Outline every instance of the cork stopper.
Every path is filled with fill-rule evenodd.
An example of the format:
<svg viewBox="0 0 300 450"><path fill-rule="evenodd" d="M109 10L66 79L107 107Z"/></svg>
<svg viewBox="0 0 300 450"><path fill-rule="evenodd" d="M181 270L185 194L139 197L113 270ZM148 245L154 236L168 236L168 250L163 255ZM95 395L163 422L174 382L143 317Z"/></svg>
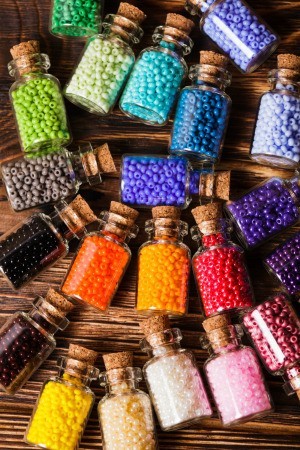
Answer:
<svg viewBox="0 0 300 450"><path fill-rule="evenodd" d="M215 202L206 205L200 206L197 207L192 210L192 213L197 224L199 226L203 223L201 222L216 220L222 218L222 204L220 203Z"/></svg>
<svg viewBox="0 0 300 450"><path fill-rule="evenodd" d="M147 16L138 8L128 3L122 2L121 2L118 9L117 14L118 15L122 16L133 22L134 22L138 25L139 25L145 20Z"/></svg>
<svg viewBox="0 0 300 450"><path fill-rule="evenodd" d="M217 53L213 51L200 51L200 61L199 59L200 64L205 64L220 67L226 69L227 65L228 65L229 59L225 56L219 53Z"/></svg>
<svg viewBox="0 0 300 450"><path fill-rule="evenodd" d="M230 185L231 171L219 171L209 174L201 174L200 178L199 189L199 196L206 198L211 198L219 200L223 200L225 201L229 200L230 190Z"/></svg>
<svg viewBox="0 0 300 450"><path fill-rule="evenodd" d="M157 333L162 332L171 328L170 322L168 316L166 315L154 315L143 321L139 323L140 328L143 333L146 337L147 338L151 335Z"/></svg>
<svg viewBox="0 0 300 450"><path fill-rule="evenodd" d="M104 355L103 354L103 358L106 370L109 371L115 369L119 369L123 368L132 367L133 365L133 353L128 351L124 352L112 353Z"/></svg>
<svg viewBox="0 0 300 450"><path fill-rule="evenodd" d="M94 351L78 345L72 344L70 344L68 351L68 358L69 358L82 362L88 366L94 366L95 363L98 356L98 353Z"/></svg>
<svg viewBox="0 0 300 450"><path fill-rule="evenodd" d="M194 26L194 22L189 19L181 15L172 13L167 14L167 15L165 23L166 27L170 27L175 28L183 32L188 35L190 34Z"/></svg>
<svg viewBox="0 0 300 450"><path fill-rule="evenodd" d="M175 220L179 220L181 215L181 211L179 208L170 206L159 206L152 208L152 215L153 219L163 218L167 218Z"/></svg>
<svg viewBox="0 0 300 450"><path fill-rule="evenodd" d="M217 315L207 319L202 322L202 324L206 332L209 333L213 331L218 329L227 327L230 323L227 315L225 314L220 314L222 315Z"/></svg>
<svg viewBox="0 0 300 450"><path fill-rule="evenodd" d="M101 172L104 173L116 172L116 167L108 145L107 143L106 143L94 150Z"/></svg>
<svg viewBox="0 0 300 450"><path fill-rule="evenodd" d="M112 201L110 205L110 212L124 217L133 221L134 222L137 218L139 216L139 212L134 209L127 206L123 204L118 202Z"/></svg>
<svg viewBox="0 0 300 450"><path fill-rule="evenodd" d="M288 69L300 72L300 56L298 56L294 54L281 54L277 56L277 63L278 69Z"/></svg>
<svg viewBox="0 0 300 450"><path fill-rule="evenodd" d="M207 334L207 337L209 340L213 349L217 349L229 345L232 341L231 329L228 327L231 325L229 317L225 313L220 315L214 316L203 321L203 326Z"/></svg>
<svg viewBox="0 0 300 450"><path fill-rule="evenodd" d="M35 54L40 52L40 48L39 41L33 40L29 40L31 41L23 42L14 46L10 49L10 52L13 58L13 59L17 59L21 57Z"/></svg>
<svg viewBox="0 0 300 450"><path fill-rule="evenodd" d="M61 315L66 315L74 309L74 304L69 301L62 295L60 294L52 288L50 288L47 293L45 299L60 312Z"/></svg>
<svg viewBox="0 0 300 450"><path fill-rule="evenodd" d="M97 220L97 218L85 200L80 196L82 195L77 195L73 201L66 207L61 211L60 210L60 215L67 225L72 232L75 233L83 229L87 225Z"/></svg>
<svg viewBox="0 0 300 450"><path fill-rule="evenodd" d="M123 239L128 235L129 231L133 228L135 221L139 215L138 211L123 204L118 202L112 201L110 207L106 223L103 229L107 232L111 233Z"/></svg>

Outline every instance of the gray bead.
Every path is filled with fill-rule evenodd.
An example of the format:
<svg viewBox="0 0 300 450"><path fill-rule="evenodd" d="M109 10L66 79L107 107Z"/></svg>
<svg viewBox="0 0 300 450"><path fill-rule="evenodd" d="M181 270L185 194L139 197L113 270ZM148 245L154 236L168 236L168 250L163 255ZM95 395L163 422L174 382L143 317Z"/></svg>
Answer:
<svg viewBox="0 0 300 450"><path fill-rule="evenodd" d="M13 167L11 170L11 174L13 175L17 175L18 171L17 168Z"/></svg>
<svg viewBox="0 0 300 450"><path fill-rule="evenodd" d="M32 186L36 186L35 187L39 185L39 182L36 178L34 181L33 179Z"/></svg>
<svg viewBox="0 0 300 450"><path fill-rule="evenodd" d="M25 176L28 176L29 175L29 171L28 168L24 168L24 170L23 171Z"/></svg>
<svg viewBox="0 0 300 450"><path fill-rule="evenodd" d="M52 173L50 173L49 176L50 179L54 181L56 179L54 174Z"/></svg>
<svg viewBox="0 0 300 450"><path fill-rule="evenodd" d="M47 174L48 176L48 169L44 168L42 171L42 175L46 176Z"/></svg>
<svg viewBox="0 0 300 450"><path fill-rule="evenodd" d="M52 184L52 188L57 189L59 189L60 186L59 185L55 180Z"/></svg>
<svg viewBox="0 0 300 450"><path fill-rule="evenodd" d="M32 181L31 177L27 176L24 178L24 183L29 185L33 182Z"/></svg>
<svg viewBox="0 0 300 450"><path fill-rule="evenodd" d="M70 194L70 190L64 187L61 191L63 197L64 196L65 197L69 195Z"/></svg>
<svg viewBox="0 0 300 450"><path fill-rule="evenodd" d="M43 159L41 158L43 157L39 157L36 159L36 163L39 165L42 164Z"/></svg>
<svg viewBox="0 0 300 450"><path fill-rule="evenodd" d="M4 177L6 180L10 180L11 178L11 174L10 173L6 173L4 176Z"/></svg>
<svg viewBox="0 0 300 450"><path fill-rule="evenodd" d="M41 172L43 169L43 168L41 164L37 164L36 166L35 164L35 169L37 172Z"/></svg>
<svg viewBox="0 0 300 450"><path fill-rule="evenodd" d="M49 161L45 160L42 162L42 165L44 168L49 167Z"/></svg>
<svg viewBox="0 0 300 450"><path fill-rule="evenodd" d="M52 199L56 201L57 199L58 201L59 195L58 193L54 193L53 191L51 198L52 196Z"/></svg>
<svg viewBox="0 0 300 450"><path fill-rule="evenodd" d="M54 173L56 177L60 177L62 174L61 170L57 168L56 168L54 172Z"/></svg>
<svg viewBox="0 0 300 450"><path fill-rule="evenodd" d="M17 176L13 176L12 179L15 184L19 181L18 180Z"/></svg>
<svg viewBox="0 0 300 450"><path fill-rule="evenodd" d="M22 161L21 164L21 166L23 169L27 167L27 162L26 161Z"/></svg>
<svg viewBox="0 0 300 450"><path fill-rule="evenodd" d="M44 184L45 182L45 176L42 175L42 177L41 175L39 180L41 184Z"/></svg>
<svg viewBox="0 0 300 450"><path fill-rule="evenodd" d="M50 168L54 169L56 166L56 165L55 161L50 161Z"/></svg>
<svg viewBox="0 0 300 450"><path fill-rule="evenodd" d="M73 184L70 182L69 181L66 185L68 189L71 189L69 190L73 189Z"/></svg>
<svg viewBox="0 0 300 450"><path fill-rule="evenodd" d="M23 179L25 175L24 176L24 172L20 171L18 171L17 176L19 180L22 180Z"/></svg>
<svg viewBox="0 0 300 450"><path fill-rule="evenodd" d="M17 189L21 189L23 185L24 184L20 181L16 183L16 187Z"/></svg>
<svg viewBox="0 0 300 450"><path fill-rule="evenodd" d="M29 192L30 188L30 186L26 184L23 184L23 189L27 192Z"/></svg>
<svg viewBox="0 0 300 450"><path fill-rule="evenodd" d="M51 198L51 196L50 195L46 195L45 194L44 199L45 204L46 202L50 202Z"/></svg>
<svg viewBox="0 0 300 450"><path fill-rule="evenodd" d="M32 171L30 175L32 179L37 179L37 173L34 171Z"/></svg>
<svg viewBox="0 0 300 450"><path fill-rule="evenodd" d="M32 192L33 195L37 197L39 197L39 191L37 189L33 189Z"/></svg>

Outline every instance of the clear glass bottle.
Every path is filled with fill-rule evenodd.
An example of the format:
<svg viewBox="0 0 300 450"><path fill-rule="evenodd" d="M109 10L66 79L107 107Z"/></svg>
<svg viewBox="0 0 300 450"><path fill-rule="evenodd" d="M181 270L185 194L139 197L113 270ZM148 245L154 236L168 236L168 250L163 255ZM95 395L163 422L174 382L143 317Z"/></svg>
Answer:
<svg viewBox="0 0 300 450"><path fill-rule="evenodd" d="M268 255L264 259L264 265L271 274L277 278L277 279L290 295L296 296L300 294L300 231L294 234L282 244L278 246Z"/></svg>
<svg viewBox="0 0 300 450"><path fill-rule="evenodd" d="M69 312L73 309L73 304L52 289L49 290L45 298L37 297L33 303L33 308L27 313L19 311L12 315L2 326L0 330L0 388L10 395L13 395L20 390L33 374L52 352L56 346L56 342L53 336L59 330L63 330L68 326L69 322L65 316Z"/></svg>
<svg viewBox="0 0 300 450"><path fill-rule="evenodd" d="M258 359L253 349L242 345L241 340L242 330L237 326L230 325L229 317L225 314L206 319L203 323L207 336L201 336L200 341L203 348L208 348L211 356L204 364L204 369L220 418L223 426L232 426L249 421L255 418L262 417L273 411L272 403Z"/></svg>
<svg viewBox="0 0 300 450"><path fill-rule="evenodd" d="M26 283L32 280L40 273L51 266L68 253L69 249L68 242L74 238L81 238L86 232L85 225L97 219L96 218L86 202L85 202L79 194L69 205L63 200L54 207L55 211L49 215L38 213L34 214L0 237L0 269L14 289L19 289Z"/></svg>
<svg viewBox="0 0 300 450"><path fill-rule="evenodd" d="M222 148L227 128L232 101L229 96L225 93L225 88L230 85L231 79L231 75L226 69L228 60L226 57L214 52L208 51L200 51L200 64L191 67L189 73L189 77L192 81L192 85L186 87L181 91L177 105L169 146L169 150L171 154L182 155L193 160L198 160L206 162L216 163L220 160Z"/></svg>
<svg viewBox="0 0 300 450"><path fill-rule="evenodd" d="M180 343L182 336L181 331L177 328L171 328L168 316L154 316L139 324L146 337L140 343L142 351L146 352L151 359L144 365L143 373L160 426L163 431L170 431L187 427L203 419L212 415L212 410L193 353L188 350L181 348Z"/></svg>
<svg viewBox="0 0 300 450"><path fill-rule="evenodd" d="M197 225L191 229L192 238L198 242L202 241L202 245L192 259L192 265L196 283L202 303L204 314L208 316L214 315L222 312L242 310L253 306L254 302L254 298L251 283L245 262L244 252L242 248L235 244L230 239L230 233L231 229L227 220L222 219L222 207L220 203L211 203L194 209L193 208L192 213L196 221Z"/></svg>
<svg viewBox="0 0 300 450"><path fill-rule="evenodd" d="M274 177L269 179L253 188L234 201L228 201L225 209L233 223L237 234L241 242L246 248L251 249L257 247L287 228L297 223L299 219L300 183L300 177L298 173L293 178L285 179Z"/></svg>
<svg viewBox="0 0 300 450"><path fill-rule="evenodd" d="M285 393L289 396L295 394L296 394L299 400L300 400L300 365L299 363L289 369L287 369L285 374L284 375L285 384L283 385Z"/></svg>
<svg viewBox="0 0 300 450"><path fill-rule="evenodd" d="M181 84L187 74L188 70L186 63L183 57L191 52L193 44L192 40L188 36L193 26L193 22L177 14L168 14L165 25L157 27L153 36L153 42L159 45L154 47L150 47L142 51L132 71L119 103L120 108L125 115L150 125L161 126L167 123L178 95Z"/></svg>
<svg viewBox="0 0 300 450"><path fill-rule="evenodd" d="M18 212L38 206L49 204L76 194L82 185L93 186L100 185L102 182L101 174L116 171L115 165L107 144L94 149L90 142L81 143L77 152L70 152L63 148L57 153L42 156L28 160L23 157L18 157L1 164L2 178L5 186L8 199L14 211Z"/></svg>
<svg viewBox="0 0 300 450"><path fill-rule="evenodd" d="M278 69L270 71L268 80L271 88L270 91L263 94L260 100L250 152L250 157L258 163L276 167L280 167L290 169L298 167L300 160L300 61L300 57L290 54L282 54L277 56L278 64Z"/></svg>
<svg viewBox="0 0 300 450"><path fill-rule="evenodd" d="M100 225L100 231L86 234L81 243L62 284L61 290L65 294L75 299L94 307L103 312L107 310L128 267L131 257L131 252L126 242L135 237L138 231L138 227L134 224L139 212L120 203L115 202L111 202L110 210L101 212L99 221Z"/></svg>
<svg viewBox="0 0 300 450"><path fill-rule="evenodd" d="M56 77L47 73L50 66L49 58L46 54L40 53L39 41L28 41L12 47L11 52L13 59L8 65L9 74L17 79L10 89L10 97L16 122L21 147L27 158L33 158L54 152L71 142L71 135L68 124L64 102L59 81Z"/></svg>
<svg viewBox="0 0 300 450"><path fill-rule="evenodd" d="M94 403L95 397L93 392L89 387L91 381L97 379L100 371L93 366L98 354L93 351L77 345L70 344L67 357L60 357L58 361L59 375L51 378L44 383L32 414L32 416L26 431L24 439L27 444L46 449L52 450L56 449L73 450L77 450L78 448Z"/></svg>
<svg viewBox="0 0 300 450"><path fill-rule="evenodd" d="M80 38L84 37L88 37L100 31L101 27L101 18L104 5L104 0L90 0L81 2L77 0L65 1L67 0L52 0L50 15L49 28L50 33L58 37L76 37Z"/></svg>
<svg viewBox="0 0 300 450"><path fill-rule="evenodd" d="M122 450L137 449L154 450L158 450L155 427L149 395L137 388L142 378L142 369L132 366L132 352L122 352L104 355L103 357L107 371L100 374L100 384L106 388L106 395L103 397L98 406L98 412L103 441L103 450L109 450L113 449Z"/></svg>
<svg viewBox="0 0 300 450"><path fill-rule="evenodd" d="M85 47L78 63L64 89L64 94L67 99L76 105L92 113L102 116L110 114L114 107L124 86L134 64L135 58L133 51L131 47L139 42L143 35L143 31L139 26L146 17L142 11L132 5L122 2L116 15L110 14L106 17L103 23L103 33L92 36L88 41Z"/></svg>
<svg viewBox="0 0 300 450"><path fill-rule="evenodd" d="M188 308L188 287L190 268L190 250L182 241L183 237L188 234L188 227L187 223L180 220L180 209L173 207L153 207L152 212L153 219L146 222L145 226L145 230L150 239L140 247L138 254L138 265L137 298L136 308L139 313L147 314L160 313L175 315L182 315L186 313Z"/></svg>
<svg viewBox="0 0 300 450"><path fill-rule="evenodd" d="M208 36L217 47L230 58L232 63L243 73L251 73L263 63L273 53L280 43L280 38L252 8L243 0L186 0L186 8L191 14L200 16L200 28L203 33Z"/></svg>

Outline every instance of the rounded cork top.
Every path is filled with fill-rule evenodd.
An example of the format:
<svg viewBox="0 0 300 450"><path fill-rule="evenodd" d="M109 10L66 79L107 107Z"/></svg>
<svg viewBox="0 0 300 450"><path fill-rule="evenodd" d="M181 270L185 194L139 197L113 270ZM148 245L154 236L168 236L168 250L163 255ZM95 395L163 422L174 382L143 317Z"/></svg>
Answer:
<svg viewBox="0 0 300 450"><path fill-rule="evenodd" d="M124 217L124 218L132 220L134 222L137 218L139 216L139 212L134 209L127 206L121 203L114 201L112 201L110 205L110 209L109 210L110 212Z"/></svg>
<svg viewBox="0 0 300 450"><path fill-rule="evenodd" d="M62 295L60 294L52 288L50 288L47 293L45 299L61 313L61 315L65 315L67 314L74 309L74 304L69 301Z"/></svg>
<svg viewBox="0 0 300 450"><path fill-rule="evenodd" d="M145 20L147 16L138 8L128 3L122 2L121 2L118 9L117 14L126 18L133 22L137 23L139 25Z"/></svg>
<svg viewBox="0 0 300 450"><path fill-rule="evenodd" d="M153 219L164 218L168 218L176 220L179 220L181 215L181 211L179 208L170 206L159 206L152 208L152 215Z"/></svg>
<svg viewBox="0 0 300 450"><path fill-rule="evenodd" d="M95 154L102 172L105 173L116 172L116 167L108 145L107 143L106 143L96 148L94 152Z"/></svg>
<svg viewBox="0 0 300 450"><path fill-rule="evenodd" d="M146 337L152 334L162 332L171 328L169 317L166 315L154 315L143 321L139 323L140 328L143 333Z"/></svg>
<svg viewBox="0 0 300 450"><path fill-rule="evenodd" d="M229 200L230 192L230 185L231 171L219 171L213 173L201 174L200 178L199 187L199 193L201 197L210 198L215 198L219 200L223 200L225 201Z"/></svg>
<svg viewBox="0 0 300 450"><path fill-rule="evenodd" d="M230 323L229 317L225 314L220 314L222 315L217 315L212 317L205 320L204 320L202 324L206 332L209 333L213 331L218 329L227 327Z"/></svg>
<svg viewBox="0 0 300 450"><path fill-rule="evenodd" d="M168 13L170 14L167 14L165 25L169 27L175 28L189 35L194 27L194 22L187 18L181 15L173 13Z"/></svg>
<svg viewBox="0 0 300 450"><path fill-rule="evenodd" d="M199 59L200 64L204 64L211 65L219 67L226 68L228 64L229 60L227 57L219 53L217 53L213 51L200 51L200 61Z"/></svg>
<svg viewBox="0 0 300 450"><path fill-rule="evenodd" d="M215 203L210 203L206 205L200 206L197 207L192 210L192 213L197 224L201 226L201 223L206 221L217 220L221 218L222 218L222 205L221 203L213 202Z"/></svg>
<svg viewBox="0 0 300 450"><path fill-rule="evenodd" d="M67 357L81 362L89 366L94 366L95 363L98 356L98 353L94 351L78 345L72 344L70 344Z"/></svg>
<svg viewBox="0 0 300 450"><path fill-rule="evenodd" d="M298 56L294 54L281 54L277 56L277 63L278 69L288 69L300 72L300 56Z"/></svg>
<svg viewBox="0 0 300 450"><path fill-rule="evenodd" d="M112 353L104 355L103 356L105 367L108 372L110 370L124 368L133 366L133 353L128 351L123 351L125 352Z"/></svg>
<svg viewBox="0 0 300 450"><path fill-rule="evenodd" d="M87 225L97 220L97 218L91 209L88 204L81 196L82 195L77 195L73 201L66 207L60 212L60 215L65 222L67 223L69 228L74 232L83 229Z"/></svg>
<svg viewBox="0 0 300 450"><path fill-rule="evenodd" d="M31 41L23 42L14 46L10 49L10 52L13 58L14 60L23 56L35 54L40 52L40 46L39 41L33 40L29 40Z"/></svg>

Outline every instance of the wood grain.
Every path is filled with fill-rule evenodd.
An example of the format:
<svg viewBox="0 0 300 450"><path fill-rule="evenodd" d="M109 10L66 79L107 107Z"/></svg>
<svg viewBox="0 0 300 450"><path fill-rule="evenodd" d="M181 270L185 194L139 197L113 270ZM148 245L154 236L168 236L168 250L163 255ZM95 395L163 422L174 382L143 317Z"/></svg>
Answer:
<svg viewBox="0 0 300 450"><path fill-rule="evenodd" d="M137 248L146 238L145 232L141 231L137 239L132 242L133 260L107 315L101 315L89 308L78 307L71 315L71 324L64 332L57 335L57 348L22 390L14 398L0 393L0 450L32 448L23 443L22 439L42 382L55 373L55 362L58 356L64 353L70 342L76 342L93 348L101 353L131 349L135 351L137 365L142 366L146 359L139 349L138 342L141 337L134 308ZM170 433L158 432L160 448L167 450L199 449L208 450L239 450L243 449L284 450L300 449L299 404L295 397L287 397L283 392L281 379L266 374L275 405L275 412L263 419L254 421L231 429L223 429L215 412L214 417L188 429ZM8 98L8 92L12 81L9 77L6 66L10 59L9 48L21 40L39 38L44 52L49 54L52 64L51 72L64 84L76 62L83 46L82 42L56 39L49 34L47 28L50 4L50 0L2 0L0 4L0 28L2 45L0 56L0 96L1 108L0 125L1 135L0 148L2 161L20 153L13 117ZM274 67L276 58L274 54L256 73L245 77L232 68L233 82L228 91L233 100L233 108L222 160L220 167L233 170L232 195L234 196L273 174L287 177L292 173L282 170L275 170L258 165L247 157L259 95L267 89L267 74L269 69ZM168 140L172 122L162 128L153 128L141 125L123 116L117 108L111 117L102 119L91 115L67 103L70 121L74 136L74 143L71 148L76 149L76 140L83 139L98 143L109 141L116 160L120 163L120 155L125 152L150 153L166 153ZM300 24L300 2L295 0L251 0L251 4L282 36L281 52L299 52ZM13 292L1 277L0 284L1 305L0 312L0 325L16 310L28 310L35 295L45 293L49 286L59 287L76 247L74 242L71 246L71 254L19 292ZM278 286L263 269L260 258L294 231L295 227L271 242L247 255L257 301L261 301L267 296L278 290ZM186 318L175 322L184 332L183 346L193 349L200 367L208 356L200 347L198 337L201 326L201 312L193 280L191 280L189 313ZM144 0L134 2L142 7L148 16L145 25L145 36L136 52L150 44L153 28L162 23L167 12L183 12L183 0ZM92 191L83 191L83 195L98 212L108 206L111 199L118 199L118 177L108 177L99 188ZM7 202L3 185L0 189L1 214L0 231L2 233L32 213L28 212L17 214L11 211ZM91 450L101 448L101 439L95 407L80 446L81 450ZM196 27L192 35L196 45L187 60L189 64L198 62L198 50L212 48ZM118 4L117 0L106 1L105 12L115 12ZM104 392L95 382L93 388L99 401ZM139 222L142 231L145 219L150 215L145 211L140 214ZM190 223L194 223L189 209L182 217ZM187 238L192 251L196 250L196 244Z"/></svg>

